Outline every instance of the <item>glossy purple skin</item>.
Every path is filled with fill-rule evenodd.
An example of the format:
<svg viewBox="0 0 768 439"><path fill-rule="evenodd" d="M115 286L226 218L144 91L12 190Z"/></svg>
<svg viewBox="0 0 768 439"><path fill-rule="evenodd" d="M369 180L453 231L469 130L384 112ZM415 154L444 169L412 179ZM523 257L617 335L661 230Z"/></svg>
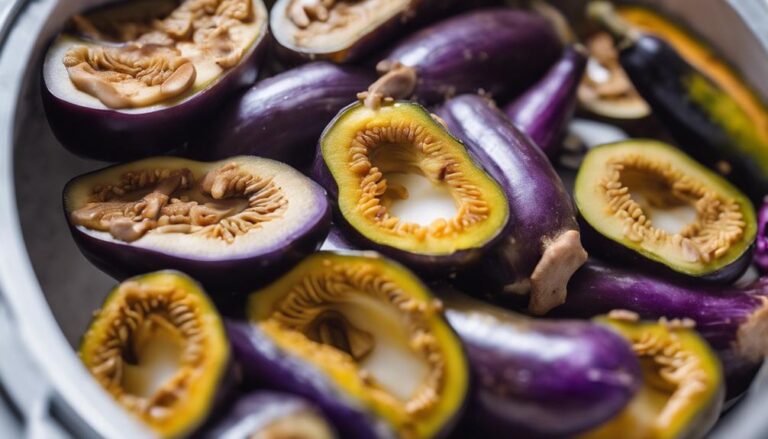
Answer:
<svg viewBox="0 0 768 439"><path fill-rule="evenodd" d="M431 104L462 93L474 93L482 90L503 101L526 89L542 76L561 54L562 46L555 31L546 19L535 14L507 8L491 8L468 13L444 20L424 29L400 42L390 51L385 60L415 67L417 74L417 82L413 98L424 103Z"/></svg>
<svg viewBox="0 0 768 439"><path fill-rule="evenodd" d="M465 298L454 292L444 295L448 290L438 288L437 293L445 301L447 319L465 344L475 380L475 392L470 403L468 421L473 431L481 430L489 437L570 437L603 423L621 411L636 393L642 381L639 361L625 339L608 329L592 322L571 320L555 321L536 320ZM489 314L495 316L499 321L486 319Z"/></svg>
<svg viewBox="0 0 768 439"><path fill-rule="evenodd" d="M240 396L227 412L225 416L218 420L202 432L198 437L214 439L247 439L250 435L275 422L306 413L319 414L314 406L305 400L294 395L260 390ZM333 431L332 427L328 426L329 430Z"/></svg>
<svg viewBox="0 0 768 439"><path fill-rule="evenodd" d="M73 238L83 255L100 270L119 280L135 275L163 269L174 269L187 274L201 283L212 293L233 292L245 292L266 284L285 272L301 260L319 248L326 236L330 227L331 213L325 192L320 186L314 184L315 212L307 212L304 227L291 236L286 235L280 243L268 248L261 248L251 254L219 259L207 259L197 258L195 254L183 255L170 253L138 247L126 242L105 240L89 234L72 224L70 220L70 212L64 211ZM71 180L64 188L63 195L65 199L68 191L77 184L79 179L93 173L89 173ZM92 172L95 173L110 170L109 168Z"/></svg>
<svg viewBox="0 0 768 439"><path fill-rule="evenodd" d="M577 90L586 67L588 56L585 48L580 45L566 47L562 57L555 65L550 68L546 75L519 97L504 107L504 111L518 129L529 136L537 146L542 149L550 159L555 159L560 152L564 135L577 106Z"/></svg>
<svg viewBox="0 0 768 439"><path fill-rule="evenodd" d="M505 191L509 201L510 219L508 230L496 247L460 277L460 283L471 286L473 291L479 291L494 297L511 296L516 294L504 293L508 286L529 278L543 254L545 242L569 230L578 230L574 207L571 198L548 159L529 137L519 131L504 113L497 109L491 101L477 95L463 95L449 100L435 112L447 123L450 132L464 142L468 149L478 160L489 174L497 180Z"/></svg>
<svg viewBox="0 0 768 439"><path fill-rule="evenodd" d="M396 438L395 432L382 420L375 417L349 398L322 373L293 356L284 352L272 342L270 338L256 327L247 322L230 320L225 322L236 360L241 364L245 379L251 384L260 388L282 391L303 397L315 404L335 427L342 437L366 439L371 438Z"/></svg>
<svg viewBox="0 0 768 439"><path fill-rule="evenodd" d="M634 271L617 268L595 260L590 260L572 277L568 287L569 293L565 303L553 311L553 315L578 318L589 318L618 309L625 309L636 313L643 319L654 320L664 317L671 319L692 319L696 324L696 329L711 345L722 361L727 382L729 396L733 396L749 384L743 380L754 372L755 367L768 352L768 343L763 343L757 351L746 352L739 344L740 332L746 333L752 338L765 339L765 334L753 334L761 329L747 325L749 318L753 323L768 320L765 309L768 298L768 277L763 277L745 287L698 286L687 282L677 282Z"/></svg>
<svg viewBox="0 0 768 439"><path fill-rule="evenodd" d="M765 198L758 212L758 229L756 237L755 249L753 261L754 265L757 267L761 274L768 274L768 198Z"/></svg>
<svg viewBox="0 0 768 439"><path fill-rule="evenodd" d="M208 119L224 101L236 91L255 82L268 45L268 33L266 25L264 31L255 41L239 63L212 84L178 104L154 111L132 114L117 110L91 108L64 100L52 94L41 73L41 90L43 104L48 122L57 140L67 149L78 156L110 162L123 162L160 154L183 148L188 140L193 137L194 127L207 124Z"/></svg>
<svg viewBox="0 0 768 439"><path fill-rule="evenodd" d="M341 109L356 99L356 94L365 90L375 79L375 73L352 67L344 67L325 62L316 62L295 68L258 82L240 97L230 102L223 108L212 126L208 126L198 139L190 143L190 154L205 160L217 160L236 155L250 154L282 161L298 168L306 168L313 159L318 139L324 128Z"/></svg>

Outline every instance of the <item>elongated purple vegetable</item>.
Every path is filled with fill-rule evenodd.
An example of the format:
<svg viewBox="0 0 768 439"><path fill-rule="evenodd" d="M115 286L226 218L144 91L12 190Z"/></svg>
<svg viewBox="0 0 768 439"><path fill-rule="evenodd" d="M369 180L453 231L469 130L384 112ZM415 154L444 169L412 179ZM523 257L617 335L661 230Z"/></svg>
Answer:
<svg viewBox="0 0 768 439"><path fill-rule="evenodd" d="M476 379L473 397L468 408L471 430L497 437L569 437L603 423L621 411L633 397L641 382L639 362L629 344L617 334L593 322L572 320L554 321L535 320L473 300L444 286L435 289L446 305L446 316L465 344L472 369Z"/></svg>
<svg viewBox="0 0 768 439"><path fill-rule="evenodd" d="M382 71L388 71L398 65L410 66L416 70L417 82L413 94L415 99L425 103L435 103L455 95L483 90L502 100L507 99L526 89L544 74L549 67L555 63L562 50L562 45L555 31L546 18L535 14L507 8L484 9L447 19L424 29L400 42L377 67Z"/></svg>
<svg viewBox="0 0 768 439"><path fill-rule="evenodd" d="M557 156L560 150L563 137L577 105L577 90L586 66L588 54L583 46L577 44L566 48L562 57L539 82L532 86L523 94L505 107L504 111L519 130L530 136L534 143L541 148L550 159Z"/></svg>
<svg viewBox="0 0 768 439"><path fill-rule="evenodd" d="M715 287L676 282L628 270L615 268L591 259L572 278L568 286L569 294L564 304L553 311L558 316L587 318L616 309L624 309L637 313L641 318L655 320L663 317L670 319L690 319L695 323L697 331L709 342L721 358L725 375L728 381L728 393L732 396L745 386L744 376L754 372L755 366L768 352L768 277L764 277L745 287Z"/></svg>
<svg viewBox="0 0 768 439"><path fill-rule="evenodd" d="M762 274L768 274L768 198L766 198L758 213L758 229L755 242L755 248L753 262L754 264Z"/></svg>
<svg viewBox="0 0 768 439"><path fill-rule="evenodd" d="M190 143L190 150L193 155L202 159L215 160L242 154L252 154L285 162L298 167L306 166L312 161L319 136L325 127L339 110L354 100L358 92L364 91L375 78L374 73L351 67L344 67L325 62L316 62L292 69L261 81L224 108L211 126L206 126L203 133Z"/></svg>
<svg viewBox="0 0 768 439"><path fill-rule="evenodd" d="M460 282L472 286L473 291L481 291L502 300L531 293L528 305L531 312L539 314L544 313L565 300L567 282L572 274L586 259L586 254L581 245L579 231L572 202L559 177L542 151L515 127L510 120L487 99L474 95L463 95L450 100L437 111L452 133L464 142L470 151L505 190L510 210L510 226L500 243L474 266L464 273Z"/></svg>

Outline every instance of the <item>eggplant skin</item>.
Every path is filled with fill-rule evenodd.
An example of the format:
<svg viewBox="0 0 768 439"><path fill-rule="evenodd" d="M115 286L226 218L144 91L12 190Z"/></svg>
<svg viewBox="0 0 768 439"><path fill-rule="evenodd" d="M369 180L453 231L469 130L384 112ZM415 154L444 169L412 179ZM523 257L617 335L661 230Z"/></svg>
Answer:
<svg viewBox="0 0 768 439"><path fill-rule="evenodd" d="M318 139L323 130L339 110L355 100L357 93L365 90L375 79L374 73L359 68L339 66L326 62L315 62L289 70L259 82L239 97L228 102L212 124L205 127L202 133L190 142L189 151L192 156L205 160L217 160L236 155L246 154L259 156L284 162L301 169L306 168L312 161Z"/></svg>
<svg viewBox="0 0 768 439"><path fill-rule="evenodd" d="M541 77L557 60L562 50L562 44L550 23L542 16L509 8L486 8L464 14L441 21L416 33L397 44L388 54L381 65L397 63L416 68L417 82L413 95L414 99L426 104L435 104L455 95L484 91L503 101L525 90Z"/></svg>
<svg viewBox="0 0 768 439"><path fill-rule="evenodd" d="M612 331L592 322L571 320L553 321L537 320L487 305L462 295L444 286L436 286L435 291L445 302L447 319L464 343L474 375L475 387L468 409L468 418L464 427L493 436L510 437L570 437L599 425L619 413L635 395L642 381L639 362L627 341Z"/></svg>
<svg viewBox="0 0 768 439"><path fill-rule="evenodd" d="M567 127L575 111L577 104L577 91L586 67L588 56L585 48L579 44L567 46L560 60L552 66L545 76L532 86L522 95L504 107L504 111L519 130L528 135L535 144L544 151L550 159L556 158L559 154Z"/></svg>
<svg viewBox="0 0 768 439"><path fill-rule="evenodd" d="M266 22L263 31L252 44L239 63L207 87L179 103L156 110L143 112L129 112L117 110L92 108L76 104L55 96L47 87L42 72L40 76L43 107L50 127L57 140L69 151L81 157L110 162L123 162L184 149L195 133L194 127L206 124L225 100L239 89L254 83L258 76L262 62L266 54L269 40ZM266 11L261 0L251 0L262 5L262 9Z"/></svg>
<svg viewBox="0 0 768 439"><path fill-rule="evenodd" d="M762 275L768 274L768 233L765 232L768 227L768 198L765 198L758 212L758 229L756 238L753 262Z"/></svg>

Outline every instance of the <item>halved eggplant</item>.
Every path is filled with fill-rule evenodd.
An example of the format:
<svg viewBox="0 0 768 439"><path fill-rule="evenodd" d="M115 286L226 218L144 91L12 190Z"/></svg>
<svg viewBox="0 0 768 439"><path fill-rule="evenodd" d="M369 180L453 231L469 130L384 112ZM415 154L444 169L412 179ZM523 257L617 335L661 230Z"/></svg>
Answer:
<svg viewBox="0 0 768 439"><path fill-rule="evenodd" d="M418 270L422 274L442 275L460 269L480 257L500 237L508 222L509 212L504 193L495 180L473 161L462 143L457 140L422 107L414 103L400 101L385 103L376 109L357 102L342 110L321 136L318 154L313 171L315 177L328 191L335 206L335 222L344 235L359 248L376 250Z"/></svg>
<svg viewBox="0 0 768 439"><path fill-rule="evenodd" d="M275 392L261 390L252 392L241 396L228 411L227 415L206 429L200 436L204 438L215 439L334 439L336 435L334 429L316 408L307 401L297 396Z"/></svg>
<svg viewBox="0 0 768 439"><path fill-rule="evenodd" d="M617 415L633 398L641 384L640 365L628 343L612 331L590 321L565 320L557 321L531 319L472 299L445 286L434 288L446 306L446 318L465 344L475 380L474 390L469 403L466 429L476 437L570 437L599 425Z"/></svg>
<svg viewBox="0 0 768 439"><path fill-rule="evenodd" d="M586 246L590 251L662 274L673 275L729 284L741 275L750 263L756 230L755 214L750 200L730 184L674 147L653 140L632 139L594 148L586 155L576 179L574 197L582 219Z"/></svg>
<svg viewBox="0 0 768 439"><path fill-rule="evenodd" d="M132 0L98 8L73 17L65 31L56 37L46 53L42 74L43 101L49 123L58 140L69 150L81 156L110 161L128 160L163 153L183 146L193 135L193 128L198 124L204 123L214 109L232 92L255 81L265 46L267 30L267 10L261 0L171 1Z"/></svg>
<svg viewBox="0 0 768 439"><path fill-rule="evenodd" d="M314 402L334 424L342 437L387 437L424 438L439 437L449 432L462 411L469 384L469 371L461 343L443 317L441 304L414 275L402 267L372 253L341 253L320 252L311 256L276 282L251 294L247 308L250 323L232 323L229 328L235 354L243 368L244 376L253 384L297 394Z"/></svg>
<svg viewBox="0 0 768 439"><path fill-rule="evenodd" d="M768 193L768 108L758 99L756 94L733 73L724 75L740 86L727 88L711 76L708 70L702 70L690 64L666 40L635 30L617 14L609 2L593 2L589 9L590 15L611 33L620 48L619 60L636 88L653 109L654 113L681 147L702 162L729 178L757 203Z"/></svg>
<svg viewBox="0 0 768 439"><path fill-rule="evenodd" d="M281 161L302 169L310 165L314 156L318 139L324 128L339 111L355 99L358 92L365 90L375 79L373 72L351 67L344 67L325 62L317 62L301 66L260 81L239 98L227 103L211 125L205 127L204 132L190 142L190 151L195 157L205 159L220 159L241 154L252 154Z"/></svg>
<svg viewBox="0 0 768 439"><path fill-rule="evenodd" d="M580 234L572 202L559 177L543 152L513 125L510 120L487 99L476 95L463 95L447 101L437 112L446 123L450 131L466 144L470 152L503 187L505 197L501 202L509 206L510 222L502 237L484 257L459 275L458 281L494 300L516 302L524 298L531 313L542 314L565 300L567 282L575 270L586 260L587 256L580 242Z"/></svg>
<svg viewBox="0 0 768 439"><path fill-rule="evenodd" d="M610 327L627 339L640 360L643 370L643 384L639 392L622 413L603 425L579 437L583 439L612 439L616 438L637 439L695 439L704 437L716 422L723 403L724 390L722 369L719 361L705 341L691 328L679 321L641 322L636 320L637 316L627 312L618 311L596 320Z"/></svg>
<svg viewBox="0 0 768 439"><path fill-rule="evenodd" d="M330 208L324 191L315 183L287 165L267 159L243 156L206 164L180 158L158 157L110 167L75 178L65 186L63 204L73 237L85 256L106 273L118 278L163 268L174 268L192 275L210 289L243 291L265 284L313 251L321 244L330 226Z"/></svg>
<svg viewBox="0 0 768 439"><path fill-rule="evenodd" d="M536 81L556 62L562 51L562 45L555 30L547 19L537 14L509 8L492 8L471 12L447 19L426 28L398 43L377 67L383 73L404 66L414 70L417 79L412 98L424 103L431 104L462 93L474 93L481 90L502 101L512 97L526 89Z"/></svg>
<svg viewBox="0 0 768 439"><path fill-rule="evenodd" d="M554 159L560 151L566 130L576 108L578 87L585 70L587 59L586 49L581 44L576 44L567 47L559 61L551 67L548 73L522 95L504 107L504 111L519 130L528 135L539 148L543 150L550 159Z"/></svg>
<svg viewBox="0 0 768 439"><path fill-rule="evenodd" d="M177 437L195 432L233 388L234 376L230 372L230 348L225 329L217 310L198 284L181 272L161 271L128 279L112 290L96 313L81 341L79 355L84 365L94 377L117 402L161 437Z"/></svg>

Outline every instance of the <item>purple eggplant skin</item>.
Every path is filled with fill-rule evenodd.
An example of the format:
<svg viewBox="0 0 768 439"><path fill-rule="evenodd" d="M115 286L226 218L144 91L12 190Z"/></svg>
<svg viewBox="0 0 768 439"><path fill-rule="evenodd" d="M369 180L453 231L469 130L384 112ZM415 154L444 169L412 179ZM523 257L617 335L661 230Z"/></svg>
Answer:
<svg viewBox="0 0 768 439"><path fill-rule="evenodd" d="M353 67L338 66L328 62L315 62L289 70L259 82L238 98L228 103L211 126L206 126L204 132L189 144L190 155L203 160L218 160L235 155L250 154L282 161L300 169L308 167L314 156L317 141L324 128L341 109L356 99L357 93L365 90L375 79L375 73Z"/></svg>
<svg viewBox="0 0 768 439"><path fill-rule="evenodd" d="M768 274L768 197L763 199L763 203L758 212L758 230L756 238L753 263L761 274Z"/></svg>
<svg viewBox="0 0 768 439"><path fill-rule="evenodd" d="M317 184L312 184L316 201L314 211L306 211L306 222L304 227L273 246L251 254L223 259L209 259L199 258L194 254L185 255L166 253L159 250L142 248L123 241L102 239L86 232L71 222L66 200L71 189L83 178L101 172L106 172L117 164L73 178L65 186L63 192L63 204L70 231L76 244L85 257L99 269L118 280L162 269L178 270L193 277L209 291L218 296L225 292L232 293L241 293L267 284L291 268L298 262L319 248L329 231L331 220L331 210L324 190Z"/></svg>
<svg viewBox="0 0 768 439"><path fill-rule="evenodd" d="M279 349L270 338L257 327L245 321L227 320L225 324L236 360L243 366L244 377L248 385L294 394L313 402L324 415L335 427L341 437L360 438L396 438L395 432L382 420L377 418L345 396L323 375L318 371Z"/></svg>
<svg viewBox="0 0 768 439"><path fill-rule="evenodd" d="M194 134L192 127L204 125L226 99L238 90L253 84L257 78L269 44L268 28L265 21L262 32L252 44L239 63L207 87L179 103L157 110L134 113L110 109L90 108L59 98L50 91L45 82L44 75L41 74L41 94L46 117L54 135L67 150L81 157L110 162L123 162L183 149ZM266 11L261 0L252 0L261 10Z"/></svg>
<svg viewBox="0 0 768 439"><path fill-rule="evenodd" d="M768 277L762 277L745 287L696 285L667 279L639 272L613 267L597 260L590 260L572 277L568 287L569 294L564 304L553 311L552 315L571 318L589 318L618 309L625 309L637 313L641 319L657 320L663 317L669 319L689 319L695 322L697 331L707 340L721 359L726 378L729 397L734 396L746 387L745 377L749 377L768 352L768 288Z"/></svg>
<svg viewBox="0 0 768 439"><path fill-rule="evenodd" d="M588 56L585 48L578 43L567 47L559 61L548 71L546 75L519 97L504 107L504 111L519 130L528 135L539 148L552 160L559 155L564 137L568 124L572 118L577 105L577 91L586 67Z"/></svg>
<svg viewBox="0 0 768 439"><path fill-rule="evenodd" d="M443 119L452 133L462 141L490 175L496 179L504 189L509 200L511 225L502 240L476 264L458 277L459 284L470 286L472 291L481 291L495 300L517 302L530 291L529 310L535 314L543 314L564 300L566 284L571 275L586 259L586 253L581 246L575 208L568 192L544 153L524 134L489 100L477 95L464 95L448 100L436 113ZM564 248L556 243L570 243Z"/></svg>
<svg viewBox="0 0 768 439"><path fill-rule="evenodd" d="M642 382L640 364L630 345L621 336L602 326L588 321L567 320L555 321L533 319L474 300L444 285L432 287L446 307L446 317L465 345L475 381L475 388L468 409L467 422L474 431L482 431L489 436L546 438L571 437L605 422L621 411L634 396Z"/></svg>
<svg viewBox="0 0 768 439"><path fill-rule="evenodd" d="M488 8L464 14L441 21L416 33L395 45L379 66L383 68L397 63L415 68L418 79L412 98L426 104L435 104L458 94L485 91L501 101L508 99L525 90L541 77L556 62L562 51L562 43L548 20L536 14L508 8Z"/></svg>
<svg viewBox="0 0 768 439"><path fill-rule="evenodd" d="M239 397L225 415L196 436L201 438L218 439L247 439L259 432L266 432L278 422L284 426L292 424L300 424L298 431L319 439L330 439L335 436L333 429L312 404L302 398L288 394L260 390L248 393ZM281 430L274 433L285 433Z"/></svg>

